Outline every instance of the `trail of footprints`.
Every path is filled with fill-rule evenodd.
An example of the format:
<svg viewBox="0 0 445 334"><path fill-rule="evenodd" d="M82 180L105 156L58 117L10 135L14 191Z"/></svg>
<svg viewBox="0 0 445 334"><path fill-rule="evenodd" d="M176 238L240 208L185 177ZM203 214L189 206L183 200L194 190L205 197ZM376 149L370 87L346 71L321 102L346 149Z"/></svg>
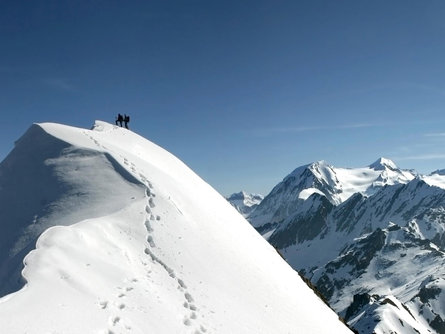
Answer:
<svg viewBox="0 0 445 334"><path fill-rule="evenodd" d="M125 301L125 297L134 289L133 284L139 281L135 278L134 278L128 282L124 282L126 286L125 288L117 287L117 292L116 297L112 303L108 301L100 301L99 306L101 309L110 311L111 315L108 321L108 329L101 333L108 334L116 334L124 332L129 332L130 334L132 328L130 323L124 319L122 312L126 307Z"/></svg>
<svg viewBox="0 0 445 334"><path fill-rule="evenodd" d="M89 138L89 139L93 141L95 145L99 148L107 150L107 147L103 145L99 142L92 136L87 132L85 131L83 131L83 134Z"/></svg>
<svg viewBox="0 0 445 334"><path fill-rule="evenodd" d="M198 309L194 303L194 299L190 292L188 291L187 286L183 279L177 276L174 270L171 268L158 257L155 255L154 250L156 246L153 236L153 231L152 222L160 220L160 216L155 216L152 210L156 205L154 201L155 195L152 191L153 188L150 182L140 173L141 180L146 184L146 189L147 203L145 209L147 215L146 217L145 226L148 233L147 240L148 245L145 249L145 253L150 256L151 260L163 267L171 279L175 280L177 284L177 289L182 292L184 297L183 306L186 311L183 318L183 324L188 327L195 327L193 334L207 333L207 329L202 325L198 324Z"/></svg>
<svg viewBox="0 0 445 334"><path fill-rule="evenodd" d="M138 172L135 164L129 161L126 157L121 156L125 165L129 167L132 172L139 177L146 187L146 193L147 203L145 207L146 214L145 225L147 232L147 246L144 253L149 256L152 262L161 266L166 271L170 278L176 281L178 290L183 294L183 307L185 311L183 318L183 325L190 329L192 334L200 334L209 333L205 326L199 323L199 319L198 309L194 302L194 298L188 290L185 281L177 276L174 270L161 260L154 252L156 246L153 234L153 223L162 220L160 216L153 213L152 209L156 207L154 199L157 196L152 192L153 187L151 183L143 174ZM117 298L115 302L103 301L99 301L99 307L104 310L111 310L112 314L109 319L108 329L103 334L116 334L127 331L131 331L131 325L123 319L122 312L126 307L124 300L127 294L134 289L132 285L137 282L137 279L132 279L126 288L118 287ZM98 147L106 149L107 148L100 144L96 139L85 132L84 134L90 138Z"/></svg>

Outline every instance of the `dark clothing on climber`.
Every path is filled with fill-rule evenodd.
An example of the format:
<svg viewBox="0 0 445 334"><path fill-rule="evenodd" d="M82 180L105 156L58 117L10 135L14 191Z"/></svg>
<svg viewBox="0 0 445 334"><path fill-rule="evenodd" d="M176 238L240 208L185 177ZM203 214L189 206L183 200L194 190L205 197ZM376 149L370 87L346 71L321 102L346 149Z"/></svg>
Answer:
<svg viewBox="0 0 445 334"><path fill-rule="evenodd" d="M117 126L118 124L119 122L120 127L122 127L122 123L124 120L123 116L119 113L117 117L115 122Z"/></svg>
<svg viewBox="0 0 445 334"><path fill-rule="evenodd" d="M127 115L125 115L124 118L125 128L129 129L128 128L128 124L130 120L130 117Z"/></svg>

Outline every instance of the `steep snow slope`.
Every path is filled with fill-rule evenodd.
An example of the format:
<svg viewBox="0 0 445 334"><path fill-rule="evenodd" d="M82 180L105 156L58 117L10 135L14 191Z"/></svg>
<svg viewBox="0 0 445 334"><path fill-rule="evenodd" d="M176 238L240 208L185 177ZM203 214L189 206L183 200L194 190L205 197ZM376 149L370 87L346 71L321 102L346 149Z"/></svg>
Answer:
<svg viewBox="0 0 445 334"><path fill-rule="evenodd" d="M21 257L29 251L37 238L37 246L25 257L23 275L27 283L22 289L0 299L0 328L6 333L220 333L343 333L350 332L330 309L321 302L299 277L227 201L176 158L156 145L131 132L103 122L96 122L93 131L52 124L34 125L18 142L16 147L0 166L0 194L2 201L0 206L1 242L1 290L8 293L19 284L15 279Z"/></svg>

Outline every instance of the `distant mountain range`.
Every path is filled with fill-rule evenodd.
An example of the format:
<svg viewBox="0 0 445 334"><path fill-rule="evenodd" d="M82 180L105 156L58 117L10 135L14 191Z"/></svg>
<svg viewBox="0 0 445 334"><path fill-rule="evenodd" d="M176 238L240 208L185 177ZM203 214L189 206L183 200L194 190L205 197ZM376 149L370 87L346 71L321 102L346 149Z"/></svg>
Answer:
<svg viewBox="0 0 445 334"><path fill-rule="evenodd" d="M326 298L335 311L360 333L445 333L445 172L437 171L429 175L420 175L414 171L400 169L389 159L381 158L371 165L361 168L335 168L323 160L297 168L280 182L246 218L283 256L291 266L312 282Z"/></svg>
<svg viewBox="0 0 445 334"><path fill-rule="evenodd" d="M226 198L244 217L247 217L259 204L264 198L264 196L257 194L251 194L241 191L242 192L235 193Z"/></svg>

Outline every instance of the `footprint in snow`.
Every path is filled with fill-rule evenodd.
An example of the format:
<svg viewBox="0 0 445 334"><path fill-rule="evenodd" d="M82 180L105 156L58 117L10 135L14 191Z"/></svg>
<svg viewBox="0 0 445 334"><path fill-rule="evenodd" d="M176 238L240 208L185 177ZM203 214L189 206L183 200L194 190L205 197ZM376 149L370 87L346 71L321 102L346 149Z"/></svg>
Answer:
<svg viewBox="0 0 445 334"><path fill-rule="evenodd" d="M116 326L119 321L120 321L120 317L116 316L114 316L110 318L110 322L112 326Z"/></svg>
<svg viewBox="0 0 445 334"><path fill-rule="evenodd" d="M155 248L156 247L152 236L150 234L147 238L147 242L148 242L151 248Z"/></svg>
<svg viewBox="0 0 445 334"><path fill-rule="evenodd" d="M178 279L178 283L181 288L186 289L187 287L182 279Z"/></svg>
<svg viewBox="0 0 445 334"><path fill-rule="evenodd" d="M107 301L103 301L99 302L99 307L102 309L106 309L108 305L109 302Z"/></svg>
<svg viewBox="0 0 445 334"><path fill-rule="evenodd" d="M189 304L193 302L194 300L192 296L191 297L190 293L186 292L184 295L185 298Z"/></svg>
<svg viewBox="0 0 445 334"><path fill-rule="evenodd" d="M187 303L189 302L184 302L183 306L185 306L183 307L192 311L197 311L198 309L195 305L191 304Z"/></svg>
<svg viewBox="0 0 445 334"><path fill-rule="evenodd" d="M150 221L148 219L145 221L145 225L146 229L149 233L152 232L153 232L153 230L151 226Z"/></svg>

